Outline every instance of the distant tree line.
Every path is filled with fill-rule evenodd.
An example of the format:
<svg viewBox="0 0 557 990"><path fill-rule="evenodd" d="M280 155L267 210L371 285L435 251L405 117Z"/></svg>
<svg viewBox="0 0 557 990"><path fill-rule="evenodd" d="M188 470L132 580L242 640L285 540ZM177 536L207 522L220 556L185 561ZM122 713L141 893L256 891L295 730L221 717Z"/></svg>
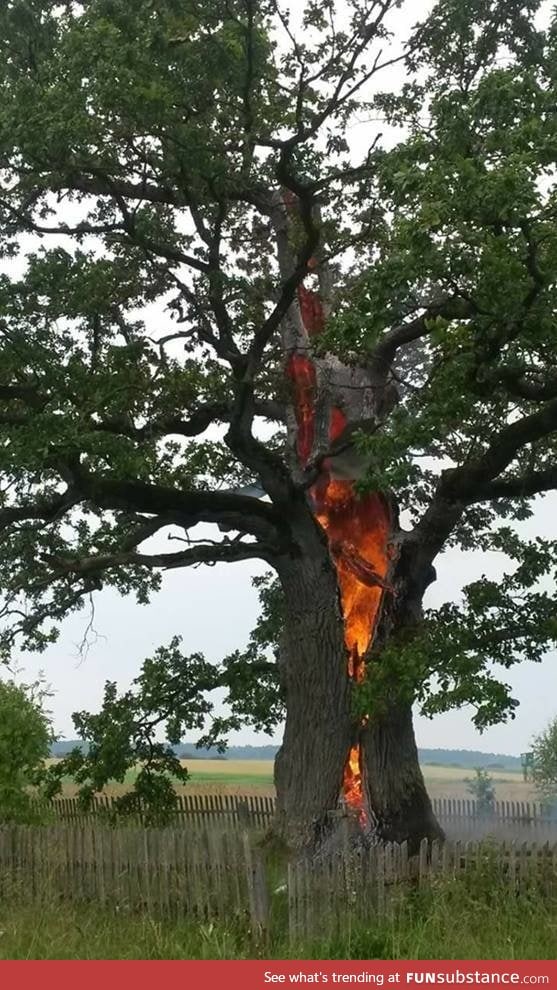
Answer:
<svg viewBox="0 0 557 990"><path fill-rule="evenodd" d="M474 770L477 766L492 770L520 770L521 764L520 757L507 754L487 753L473 750L425 749L418 750L420 762L424 765L451 766ZM214 747L196 748L194 743L185 741L172 747L174 753L181 759L220 759L224 758L232 760L274 760L279 748L273 745L260 745L228 746L224 754ZM79 740L61 740L52 744L51 756L65 756L74 748L86 750L87 744Z"/></svg>

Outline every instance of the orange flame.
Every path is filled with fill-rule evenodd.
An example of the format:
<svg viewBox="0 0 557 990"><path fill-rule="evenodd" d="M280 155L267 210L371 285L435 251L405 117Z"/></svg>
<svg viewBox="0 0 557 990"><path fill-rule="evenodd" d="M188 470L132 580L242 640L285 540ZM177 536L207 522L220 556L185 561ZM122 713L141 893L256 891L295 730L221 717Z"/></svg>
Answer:
<svg viewBox="0 0 557 990"><path fill-rule="evenodd" d="M389 510L384 498L375 492L358 499L352 481L334 480L329 473L330 464L325 459L318 479L310 492L316 517L325 531L337 574L344 622L344 637L349 659L348 668L349 676L359 683L365 676L365 655L370 646L378 615L388 566L388 545L390 522ZM297 451L301 464L307 464L312 450L315 432L316 373L314 363L306 355L292 354L286 371L294 386L298 429ZM360 744L351 747L344 770L343 793L347 805L358 812L361 824L365 825L367 818L363 801L362 757ZM324 325L324 314L318 295L302 286L299 291L300 310L307 332L311 334L319 333ZM340 408L333 408L329 425L329 441L333 441L341 435L348 421Z"/></svg>

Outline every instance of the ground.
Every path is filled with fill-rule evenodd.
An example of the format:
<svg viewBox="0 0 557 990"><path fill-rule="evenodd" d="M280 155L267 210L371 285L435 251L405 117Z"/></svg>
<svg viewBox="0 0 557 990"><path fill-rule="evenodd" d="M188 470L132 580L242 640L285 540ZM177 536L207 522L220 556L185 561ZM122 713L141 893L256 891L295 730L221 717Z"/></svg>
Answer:
<svg viewBox="0 0 557 990"><path fill-rule="evenodd" d="M228 792L274 794L272 781L273 765L271 761L259 760L199 760L182 761L190 770L192 782L185 786L187 791ZM468 798L472 796L467 789L466 780L473 777L473 771L461 767L424 765L423 770L430 797L443 798ZM497 800L536 801L536 794L531 782L524 782L520 771L494 770L491 774L495 787ZM114 784L106 791L113 794L122 793L133 779L131 773L125 784ZM64 790L66 797L75 792L75 788L68 781Z"/></svg>

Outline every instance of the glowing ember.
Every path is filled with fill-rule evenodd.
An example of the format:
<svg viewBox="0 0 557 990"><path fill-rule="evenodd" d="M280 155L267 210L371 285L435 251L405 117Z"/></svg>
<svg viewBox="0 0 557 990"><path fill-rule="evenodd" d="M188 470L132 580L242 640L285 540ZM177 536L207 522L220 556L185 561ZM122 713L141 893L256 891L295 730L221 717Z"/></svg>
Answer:
<svg viewBox="0 0 557 990"><path fill-rule="evenodd" d="M365 655L370 646L380 606L388 564L388 544L390 521L388 506L382 496L373 493L357 499L353 481L335 480L330 475L330 463L325 458L318 478L310 493L317 518L327 534L331 555L334 561L338 579L344 623L344 636L349 658L349 676L360 683L365 673ZM314 363L306 355L292 354L286 371L294 386L298 429L297 451L301 464L307 464L314 443L315 425L316 375ZM363 802L361 746L357 744L350 750L344 772L343 792L346 803L359 812L361 824L365 824L366 818ZM324 325L324 312L318 295L301 286L299 292L299 305L306 332L311 335L321 332ZM332 443L341 435L348 422L341 408L333 408L329 425L329 439Z"/></svg>

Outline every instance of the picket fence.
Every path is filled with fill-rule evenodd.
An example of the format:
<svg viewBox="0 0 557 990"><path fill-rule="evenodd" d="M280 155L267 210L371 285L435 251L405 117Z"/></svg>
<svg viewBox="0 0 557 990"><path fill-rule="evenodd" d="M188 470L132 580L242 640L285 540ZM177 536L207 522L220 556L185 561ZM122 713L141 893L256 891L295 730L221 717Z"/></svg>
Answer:
<svg viewBox="0 0 557 990"><path fill-rule="evenodd" d="M410 857L406 844L348 848L320 858L302 859L288 866L288 912L290 939L292 944L314 937L326 938L345 935L356 925L371 927L377 918L393 917L404 904L412 887L430 885L432 880L461 878L466 874L475 876L482 886L488 884L491 892L497 883L514 893L522 889L534 895L554 898L557 894L557 844L499 843L467 841L428 842L423 840L418 856Z"/></svg>
<svg viewBox="0 0 557 990"><path fill-rule="evenodd" d="M295 945L304 939L345 933L356 923L373 923L373 919L392 914L404 900L410 886L430 883L433 877L457 877L474 871L493 884L498 877L512 888L524 887L557 896L557 845L459 842L422 843L418 856L409 856L406 845L365 847L349 843L349 833L340 836L339 846L320 855L289 862L286 871L267 861L263 849L254 842L253 831L170 828L158 829L116 828L90 825L10 826L0 827L0 899L12 904L22 901L42 904L44 910L54 910L59 902L96 904L120 912L148 912L150 916L188 916L201 923L221 918L248 926L254 941L264 942L278 923L284 926L286 912L291 943Z"/></svg>
<svg viewBox="0 0 557 990"><path fill-rule="evenodd" d="M39 902L52 909L60 902L87 902L125 912L143 911L158 915L193 916L201 921L221 917L249 916L259 929L268 915L263 861L252 842L253 833L215 829L195 830L176 828L149 829L140 827L115 828L93 825L59 825L55 826L0 826L0 898L11 902Z"/></svg>
<svg viewBox="0 0 557 990"><path fill-rule="evenodd" d="M517 838L545 841L557 840L557 817L549 815L542 805L535 802L513 801L496 801L491 814L486 814L473 799L433 798L432 803L435 814L450 838L459 839L485 836L489 834L508 839ZM193 823L203 826L214 823L233 828L252 826L263 830L271 824L275 805L273 796L256 794L187 793L179 796L176 812L176 822ZM95 797L90 811L84 812L77 798L59 798L50 803L49 807L56 820L83 824L111 812L115 799L105 796ZM142 819L141 810L138 806L138 820Z"/></svg>
<svg viewBox="0 0 557 990"><path fill-rule="evenodd" d="M267 828L273 820L275 802L272 796L254 794L198 793L177 795L176 822L194 823L204 826L211 824L219 824L229 827L243 827L252 826L262 829ZM89 810L84 810L77 797L57 798L48 803L47 810L51 811L56 820L83 824L110 814L115 809L115 799L110 796L101 795L93 798ZM137 817L140 821L143 817L141 807L138 801L137 810Z"/></svg>

